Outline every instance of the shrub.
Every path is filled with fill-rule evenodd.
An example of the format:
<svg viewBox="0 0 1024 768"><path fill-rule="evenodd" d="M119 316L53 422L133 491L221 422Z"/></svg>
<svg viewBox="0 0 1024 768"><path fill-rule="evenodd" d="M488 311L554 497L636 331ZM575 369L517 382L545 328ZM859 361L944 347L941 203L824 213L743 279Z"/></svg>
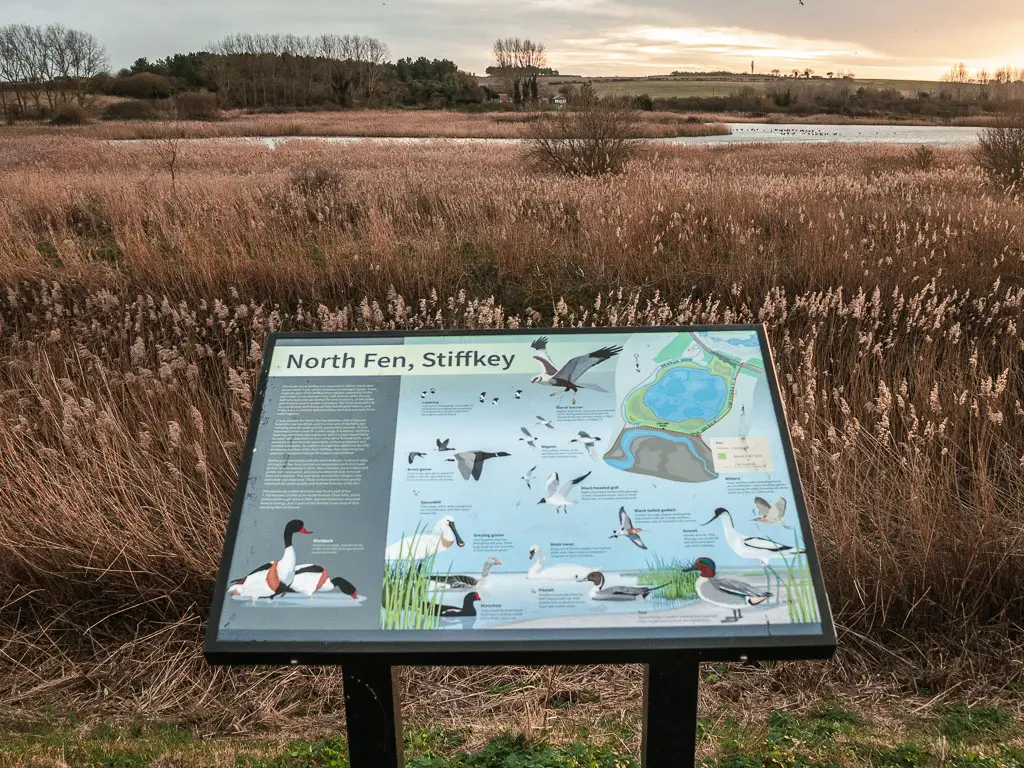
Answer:
<svg viewBox="0 0 1024 768"><path fill-rule="evenodd" d="M55 126L72 125L85 125L88 121L85 111L79 104L68 103L57 107L50 119L50 123Z"/></svg>
<svg viewBox="0 0 1024 768"><path fill-rule="evenodd" d="M190 120L207 121L216 119L219 113L216 94L206 91L197 91L178 94L173 98L179 119Z"/></svg>
<svg viewBox="0 0 1024 768"><path fill-rule="evenodd" d="M936 153L934 149L926 145L919 145L909 152L908 161L911 167L923 171L928 171L934 168L936 161Z"/></svg>
<svg viewBox="0 0 1024 768"><path fill-rule="evenodd" d="M148 99L167 98L171 96L173 90L171 80L165 76L146 72L136 74L116 77L110 82L109 92L113 95L139 99Z"/></svg>
<svg viewBox="0 0 1024 768"><path fill-rule="evenodd" d="M153 120L158 118L158 112L151 102L144 100L130 100L111 104L104 109L102 115L102 120Z"/></svg>
<svg viewBox="0 0 1024 768"><path fill-rule="evenodd" d="M546 114L531 126L528 141L528 157L542 167L569 174L590 176L621 171L628 161L635 156L640 144L635 138L637 129L637 114L631 99L615 97L599 98L589 88L581 90L581 95L574 111Z"/></svg>
<svg viewBox="0 0 1024 768"><path fill-rule="evenodd" d="M992 181L1002 187L1010 194L1019 194L1024 191L1024 109L1019 109L1015 112L1002 118L994 125L984 130L975 149L976 160Z"/></svg>

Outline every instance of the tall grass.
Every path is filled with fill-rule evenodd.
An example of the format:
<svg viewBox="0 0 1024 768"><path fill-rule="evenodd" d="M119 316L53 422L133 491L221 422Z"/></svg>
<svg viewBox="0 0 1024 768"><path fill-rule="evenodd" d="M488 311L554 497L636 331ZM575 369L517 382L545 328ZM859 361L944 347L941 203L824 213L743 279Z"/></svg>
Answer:
<svg viewBox="0 0 1024 768"><path fill-rule="evenodd" d="M829 681L886 680L903 691L988 691L1021 682L1024 474L1024 207L993 194L966 154L942 149L930 171L911 167L904 149L821 146L658 150L611 180L566 179L526 172L512 147L259 147L186 145L181 154L175 191L149 148L62 141L0 139L0 522L0 717L83 706L240 728L280 721L287 713L335 710L339 699L330 674L313 671L210 671L201 659L200 645L265 337L274 329L485 328L763 322L768 328L843 655L829 670ZM405 684L406 700L425 714L448 694L469 700L507 670L419 670ZM602 687L602 706L625 706L636 694L634 668L567 671L559 678ZM798 668L774 671L766 684L802 679ZM305 184L310 168L327 168L329 183Z"/></svg>

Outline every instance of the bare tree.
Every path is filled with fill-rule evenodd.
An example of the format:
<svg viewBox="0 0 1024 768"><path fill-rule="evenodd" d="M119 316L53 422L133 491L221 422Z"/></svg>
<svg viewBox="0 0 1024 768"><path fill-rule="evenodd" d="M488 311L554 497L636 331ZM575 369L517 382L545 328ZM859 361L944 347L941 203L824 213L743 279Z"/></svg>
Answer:
<svg viewBox="0 0 1024 768"><path fill-rule="evenodd" d="M1017 108L1014 112L999 119L997 123L983 132L975 149L976 160L992 181L1014 196L1018 196L1024 193L1024 108Z"/></svg>
<svg viewBox="0 0 1024 768"><path fill-rule="evenodd" d="M636 139L637 115L632 99L627 97L613 97L599 98L587 83L580 88L577 102L572 112L547 113L533 124L528 142L528 157L542 167L574 175L595 175L620 171L639 149L641 142Z"/></svg>
<svg viewBox="0 0 1024 768"><path fill-rule="evenodd" d="M509 37L496 40L492 48L492 53L495 69L504 82L506 90L517 104L525 102L536 103L539 97L538 79L541 71L546 67L546 50L544 44L529 39L513 38Z"/></svg>

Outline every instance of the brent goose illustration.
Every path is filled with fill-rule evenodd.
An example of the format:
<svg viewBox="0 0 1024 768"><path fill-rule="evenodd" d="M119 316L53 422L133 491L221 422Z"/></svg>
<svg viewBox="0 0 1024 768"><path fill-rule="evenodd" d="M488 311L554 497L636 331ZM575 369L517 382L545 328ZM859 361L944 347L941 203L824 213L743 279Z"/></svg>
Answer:
<svg viewBox="0 0 1024 768"><path fill-rule="evenodd" d="M451 462L456 462L459 470L465 480L473 479L479 481L482 471L484 462L489 459L499 457L506 457L511 454L504 452L465 451L454 454L454 457L445 460Z"/></svg>

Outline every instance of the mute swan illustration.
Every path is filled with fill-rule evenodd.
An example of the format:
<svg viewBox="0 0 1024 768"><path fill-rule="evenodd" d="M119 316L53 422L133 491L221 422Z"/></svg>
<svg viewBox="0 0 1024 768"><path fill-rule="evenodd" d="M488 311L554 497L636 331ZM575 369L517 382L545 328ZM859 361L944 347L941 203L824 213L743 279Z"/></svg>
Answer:
<svg viewBox="0 0 1024 768"><path fill-rule="evenodd" d="M542 568L547 556L539 546L535 544L531 547L529 555L531 560L536 559L527 574L526 579L538 579L571 581L583 578L593 569L575 564L558 564Z"/></svg>

